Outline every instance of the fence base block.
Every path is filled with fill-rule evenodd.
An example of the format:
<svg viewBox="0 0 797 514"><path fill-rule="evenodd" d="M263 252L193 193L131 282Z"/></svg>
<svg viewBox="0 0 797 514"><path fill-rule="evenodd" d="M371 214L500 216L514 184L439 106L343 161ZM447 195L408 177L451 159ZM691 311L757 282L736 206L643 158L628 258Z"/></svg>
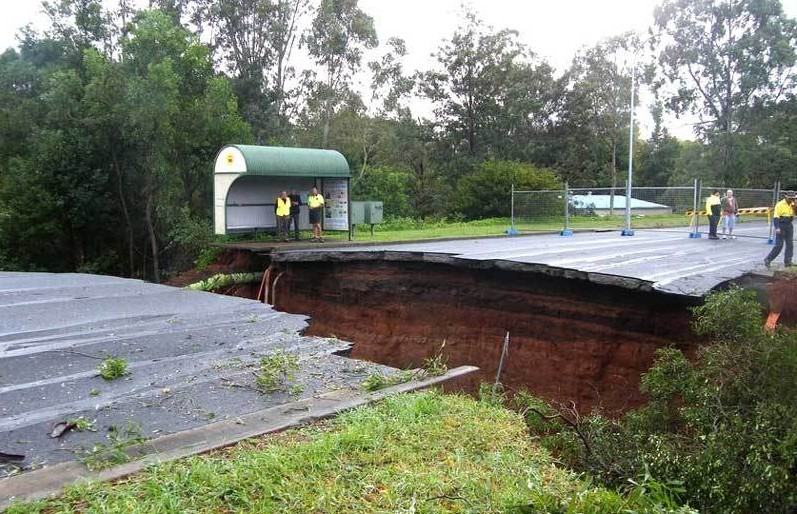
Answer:
<svg viewBox="0 0 797 514"><path fill-rule="evenodd" d="M569 229L562 229L564 230L560 231L560 236L572 236L573 234L573 230Z"/></svg>
<svg viewBox="0 0 797 514"><path fill-rule="evenodd" d="M513 227L509 227L505 232L507 236L516 236L520 234L518 230Z"/></svg>
<svg viewBox="0 0 797 514"><path fill-rule="evenodd" d="M689 238L692 239L698 239L702 238L702 234L693 232L689 234Z"/></svg>
<svg viewBox="0 0 797 514"><path fill-rule="evenodd" d="M633 230L631 229L623 229L621 233L621 236L633 236L635 235Z"/></svg>

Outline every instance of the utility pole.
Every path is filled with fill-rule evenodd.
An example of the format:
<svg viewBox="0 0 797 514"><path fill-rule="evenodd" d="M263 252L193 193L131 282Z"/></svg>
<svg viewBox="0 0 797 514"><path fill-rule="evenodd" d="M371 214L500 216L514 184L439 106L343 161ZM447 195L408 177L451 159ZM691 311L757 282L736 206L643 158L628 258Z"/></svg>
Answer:
<svg viewBox="0 0 797 514"><path fill-rule="evenodd" d="M630 106L629 149L628 172L626 190L625 221L625 227L620 234L623 236L633 236L634 232L631 226L631 203L632 185L633 163L634 122L635 92L636 53L634 52L632 68L631 97Z"/></svg>

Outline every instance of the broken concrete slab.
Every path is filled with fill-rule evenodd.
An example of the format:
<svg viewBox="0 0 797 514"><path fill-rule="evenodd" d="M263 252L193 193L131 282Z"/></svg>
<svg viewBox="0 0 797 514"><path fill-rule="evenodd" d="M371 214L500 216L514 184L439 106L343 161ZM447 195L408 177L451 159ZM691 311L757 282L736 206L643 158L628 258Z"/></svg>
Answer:
<svg viewBox="0 0 797 514"><path fill-rule="evenodd" d="M196 428L157 438L130 449L129 453L135 460L103 471L93 472L78 462L67 462L0 481L0 510L5 508L15 501L30 501L58 494L66 486L80 481L111 480L122 478L143 470L146 466L226 447L244 439L303 425L322 419L334 416L342 412L377 401L392 395L431 387L476 371L476 367L464 366L449 371L443 375L399 384L376 392L368 393L358 388L349 388L322 394L286 404L257 411L235 418L204 425Z"/></svg>
<svg viewBox="0 0 797 514"><path fill-rule="evenodd" d="M356 388L371 373L393 374L399 370L339 356L352 346L342 340L301 336L308 323L305 316L282 313L256 301L164 286L133 280L80 274L0 273L0 452L27 456L23 462L0 463L0 477L75 460L95 444L106 440L108 429L132 426L146 439L191 429L336 390ZM260 358L278 351L293 355L299 363L294 378L267 395L257 390L253 373L258 371ZM130 374L110 382L98 376L97 366L109 355L126 360ZM97 432L72 430L57 439L49 437L57 423L81 417L93 424Z"/></svg>
<svg viewBox="0 0 797 514"><path fill-rule="evenodd" d="M769 226L765 223L751 222L738 226L736 233L740 238L732 240L689 239L687 229L639 230L634 237L621 237L618 232L583 232L574 237L563 238L557 235L543 234L516 237L490 238L394 244L345 246L328 246L305 249L275 249L271 255L274 262L311 262L320 261L339 262L373 260L444 263L470 267L487 266L575 279L639 290L654 290L673 294L699 297L721 284L762 268L762 260L770 248L767 244Z"/></svg>

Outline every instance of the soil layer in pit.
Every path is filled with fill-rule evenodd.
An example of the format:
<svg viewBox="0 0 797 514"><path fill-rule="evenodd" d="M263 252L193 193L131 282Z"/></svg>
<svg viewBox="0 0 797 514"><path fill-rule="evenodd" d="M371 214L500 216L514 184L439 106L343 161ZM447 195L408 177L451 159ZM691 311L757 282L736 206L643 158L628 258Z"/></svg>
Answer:
<svg viewBox="0 0 797 514"><path fill-rule="evenodd" d="M689 328L690 316L689 307L700 299L630 289L527 272L469 268L448 264L378 261L302 262L279 263L284 272L278 286L276 309L311 316L308 335L333 336L354 342L352 357L400 368L420 367L425 359L434 356L445 340L444 354L450 367L468 364L480 367L482 371L458 383L456 387L473 392L481 382L494 381L505 333L510 332L511 341L501 381L510 392L525 389L554 401L574 401L582 412L600 406L608 412L620 412L645 403L639 388L640 376L651 366L656 349L674 345L689 351L694 340Z"/></svg>

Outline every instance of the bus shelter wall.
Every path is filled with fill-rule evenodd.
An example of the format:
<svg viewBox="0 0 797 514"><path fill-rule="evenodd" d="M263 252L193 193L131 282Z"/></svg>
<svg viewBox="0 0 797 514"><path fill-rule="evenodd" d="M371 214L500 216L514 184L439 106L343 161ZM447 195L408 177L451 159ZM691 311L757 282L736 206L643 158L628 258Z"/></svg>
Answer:
<svg viewBox="0 0 797 514"><path fill-rule="evenodd" d="M309 214L306 204L307 196L311 188L319 185L320 181L312 178L278 177L271 177L251 175L239 176L232 184L227 195L226 206L226 232L233 232L249 231L259 229L276 228L275 205L275 200L282 191L290 192L294 189L301 195L303 205L300 210L299 220L301 229L310 229Z"/></svg>

